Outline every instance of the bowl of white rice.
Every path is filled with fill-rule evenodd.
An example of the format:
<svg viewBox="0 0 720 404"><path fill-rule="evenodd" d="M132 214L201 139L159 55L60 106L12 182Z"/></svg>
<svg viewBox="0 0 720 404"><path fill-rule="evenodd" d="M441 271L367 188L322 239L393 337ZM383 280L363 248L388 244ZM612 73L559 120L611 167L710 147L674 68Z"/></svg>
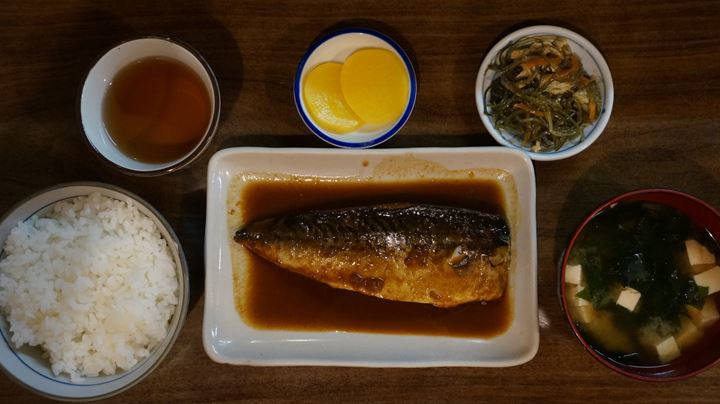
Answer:
<svg viewBox="0 0 720 404"><path fill-rule="evenodd" d="M126 390L139 382L157 367L170 350L179 333L187 313L189 285L187 265L178 239L170 225L155 209L136 195L111 185L96 183L71 183L50 188L28 198L10 210L0 221L0 352L0 366L5 373L25 387L43 396L64 400L88 400L105 398Z"/></svg>

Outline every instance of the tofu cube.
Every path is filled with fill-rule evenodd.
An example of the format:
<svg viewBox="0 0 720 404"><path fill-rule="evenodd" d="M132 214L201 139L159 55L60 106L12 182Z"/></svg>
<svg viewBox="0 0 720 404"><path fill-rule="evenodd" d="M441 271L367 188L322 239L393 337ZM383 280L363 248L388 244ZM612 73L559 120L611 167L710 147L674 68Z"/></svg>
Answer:
<svg viewBox="0 0 720 404"><path fill-rule="evenodd" d="M578 264L579 265L567 265L565 269L565 282L576 285L580 285L582 281L582 266Z"/></svg>
<svg viewBox="0 0 720 404"><path fill-rule="evenodd" d="M719 319L720 315L718 312L717 307L713 298L708 297L705 301L702 309L700 310L692 306L686 305L687 311L692 321L697 327L706 328L711 325Z"/></svg>
<svg viewBox="0 0 720 404"><path fill-rule="evenodd" d="M590 323L596 318L596 312L592 305L583 305L585 306L574 307L572 311L574 320L586 324Z"/></svg>
<svg viewBox="0 0 720 404"><path fill-rule="evenodd" d="M681 326L679 331L675 336L676 341L681 350L685 351L696 342L699 340L703 333L695 324L690 318L683 316L682 315L681 319Z"/></svg>
<svg viewBox="0 0 720 404"><path fill-rule="evenodd" d="M720 291L720 267L716 266L692 277L697 285L709 288L708 293L709 295Z"/></svg>
<svg viewBox="0 0 720 404"><path fill-rule="evenodd" d="M566 300L570 306L574 307L587 306L592 304L583 298L577 297L577 294L584 290L584 287L582 286L571 285L566 287Z"/></svg>
<svg viewBox="0 0 720 404"><path fill-rule="evenodd" d="M624 287L621 291L617 299L616 303L630 311L634 311L641 297L641 293L634 289L629 287Z"/></svg>
<svg viewBox="0 0 720 404"><path fill-rule="evenodd" d="M715 256L704 246L695 240L690 239L685 241L686 250L690 265L698 265L715 264Z"/></svg>
<svg viewBox="0 0 720 404"><path fill-rule="evenodd" d="M670 336L655 346L659 359L661 363L667 363L675 359L680 356L680 350L678 346L674 337Z"/></svg>

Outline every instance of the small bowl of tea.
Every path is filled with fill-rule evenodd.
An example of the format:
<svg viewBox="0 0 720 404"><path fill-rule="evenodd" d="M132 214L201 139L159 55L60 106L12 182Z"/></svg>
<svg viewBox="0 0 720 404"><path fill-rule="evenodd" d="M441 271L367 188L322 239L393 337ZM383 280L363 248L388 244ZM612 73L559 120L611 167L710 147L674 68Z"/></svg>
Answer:
<svg viewBox="0 0 720 404"><path fill-rule="evenodd" d="M152 176L176 171L196 159L209 144L217 128L219 119L220 101L217 81L210 67L200 54L186 44L166 38L146 37L121 43L106 52L90 70L83 85L79 105L81 123L89 146L107 162L129 174Z"/></svg>

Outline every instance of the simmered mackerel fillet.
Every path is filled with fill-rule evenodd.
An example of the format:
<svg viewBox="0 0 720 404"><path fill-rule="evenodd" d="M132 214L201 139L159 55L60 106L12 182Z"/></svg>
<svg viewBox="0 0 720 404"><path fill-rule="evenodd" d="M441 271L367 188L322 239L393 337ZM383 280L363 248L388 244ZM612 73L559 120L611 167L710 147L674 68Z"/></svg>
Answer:
<svg viewBox="0 0 720 404"><path fill-rule="evenodd" d="M433 304L440 307L449 307L472 301L487 301L501 298L505 289L508 277L510 232L503 217L460 208L425 205L393 204L330 210L317 210L271 218L255 222L236 232L234 240L255 253L279 266L334 287L392 300Z"/></svg>

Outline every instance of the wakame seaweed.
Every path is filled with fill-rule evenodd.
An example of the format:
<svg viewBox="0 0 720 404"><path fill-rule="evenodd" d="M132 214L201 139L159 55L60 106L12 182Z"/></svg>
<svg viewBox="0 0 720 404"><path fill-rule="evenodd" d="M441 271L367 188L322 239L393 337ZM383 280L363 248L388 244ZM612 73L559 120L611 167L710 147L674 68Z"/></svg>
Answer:
<svg viewBox="0 0 720 404"><path fill-rule="evenodd" d="M692 278L686 253L685 240L696 239L717 255L717 247L706 229L697 227L687 216L667 205L636 201L618 203L596 215L587 225L578 238L570 255L570 261L582 265L585 287L575 296L589 301L595 310L602 311L612 316L613 322L618 329L625 331L635 346L642 346L639 340L648 335L664 338L677 332L681 324L680 318L687 314L686 304L701 309L708 294L708 288L698 286ZM616 303L622 289L628 287L634 289L642 295L634 310L630 311ZM620 362L640 364L642 356L604 349L603 354ZM594 336L588 336L590 341L595 341Z"/></svg>
<svg viewBox="0 0 720 404"><path fill-rule="evenodd" d="M691 238L697 231L687 217L669 206L644 202L629 202L620 204L597 215L579 238L574 249L575 260L582 263L590 299L596 309L604 309L614 306L619 287L630 287L642 293L642 301L636 312L641 320L656 317L668 320L677 319L684 311L684 304L701 305L706 295L682 268L678 255L684 252L684 240Z"/></svg>

